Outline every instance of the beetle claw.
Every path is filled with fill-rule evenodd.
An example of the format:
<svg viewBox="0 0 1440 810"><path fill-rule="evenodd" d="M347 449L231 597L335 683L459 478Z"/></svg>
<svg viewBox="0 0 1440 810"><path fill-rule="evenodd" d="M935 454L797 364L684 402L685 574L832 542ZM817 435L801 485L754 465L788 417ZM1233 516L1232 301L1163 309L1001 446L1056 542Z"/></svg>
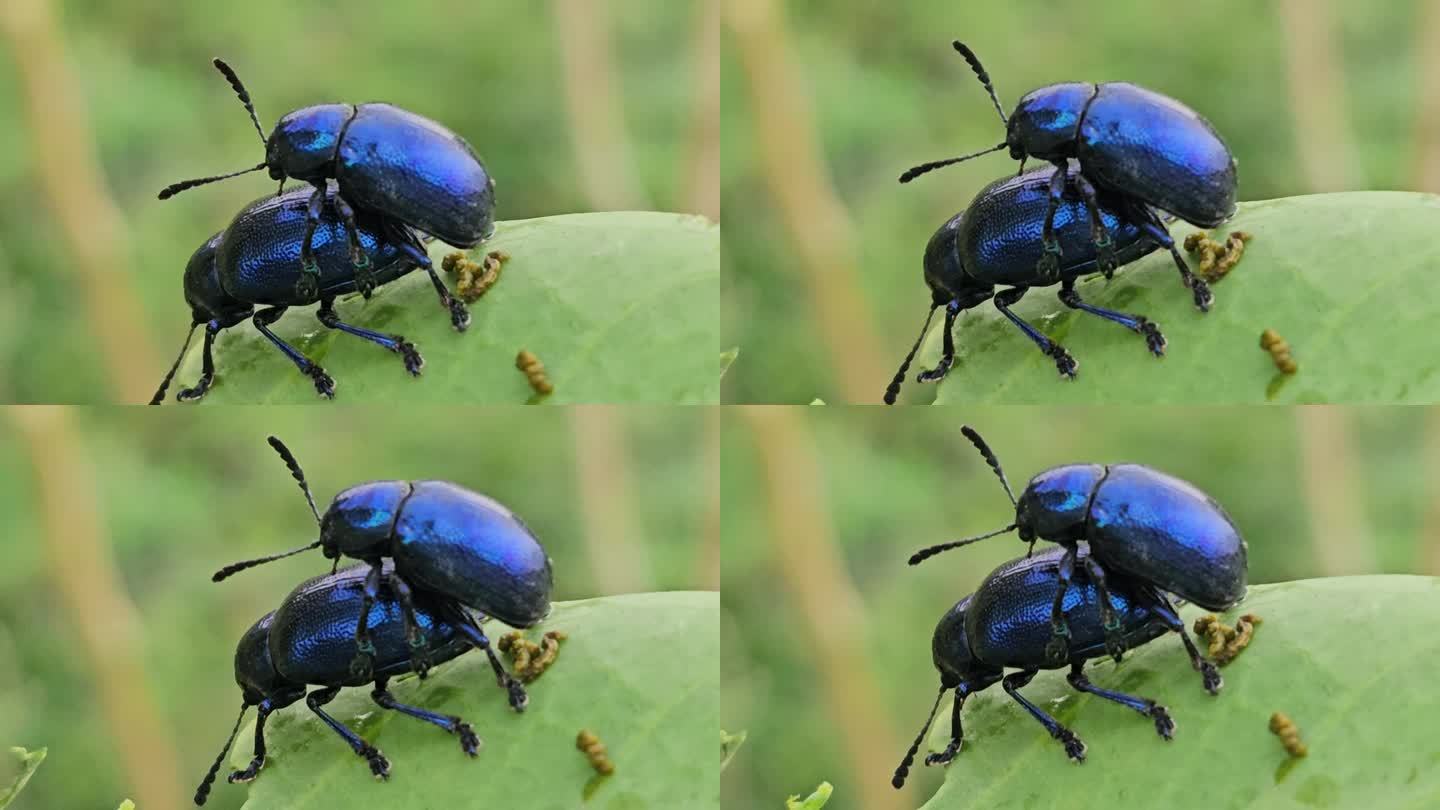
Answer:
<svg viewBox="0 0 1440 810"><path fill-rule="evenodd" d="M1052 636L1046 647L1045 652L1047 660L1052 663L1058 664L1063 663L1067 660L1069 652L1068 633L1063 635L1057 634Z"/></svg>
<svg viewBox="0 0 1440 810"><path fill-rule="evenodd" d="M1176 726L1173 720L1170 716L1166 707L1157 704L1151 710L1150 714L1155 724L1156 731L1161 737L1167 741L1172 740Z"/></svg>
<svg viewBox="0 0 1440 810"><path fill-rule="evenodd" d="M318 279L319 275L318 266L311 264L302 267L302 271L295 284L294 291L298 302L308 303L317 299L319 295Z"/></svg>
<svg viewBox="0 0 1440 810"><path fill-rule="evenodd" d="M349 670L353 677L369 680L373 673L373 652L361 651L351 661L349 665Z"/></svg>

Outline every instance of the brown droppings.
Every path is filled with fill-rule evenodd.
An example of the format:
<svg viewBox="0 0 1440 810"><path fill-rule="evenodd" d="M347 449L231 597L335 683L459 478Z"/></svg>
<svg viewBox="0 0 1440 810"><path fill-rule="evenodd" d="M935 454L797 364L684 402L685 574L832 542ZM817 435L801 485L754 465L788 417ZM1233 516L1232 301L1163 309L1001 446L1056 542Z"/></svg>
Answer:
<svg viewBox="0 0 1440 810"><path fill-rule="evenodd" d="M549 395L554 391L554 387L546 374L544 366L536 355L529 351L522 349L516 356L516 367L526 375L533 390L540 395Z"/></svg>
<svg viewBox="0 0 1440 810"><path fill-rule="evenodd" d="M472 303L487 293L499 280L504 262L509 261L510 255L502 251L491 251L478 263L471 260L463 253L459 252L448 254L442 260L442 269L448 273L456 275L455 291L460 298L468 303Z"/></svg>
<svg viewBox="0 0 1440 810"><path fill-rule="evenodd" d="M611 775L615 769L613 762L609 758L606 748L595 733L587 729L583 729L577 734L576 745L577 749L583 752L596 772L602 775Z"/></svg>
<svg viewBox="0 0 1440 810"><path fill-rule="evenodd" d="M1213 614L1205 614L1197 619L1193 626L1194 632L1208 643L1208 656L1219 666L1225 666L1232 662L1250 643L1253 638L1255 626L1261 624L1261 618L1253 614L1246 614L1238 618L1235 627L1226 626Z"/></svg>
<svg viewBox="0 0 1440 810"><path fill-rule="evenodd" d="M568 637L563 631L551 631L544 634L539 644L526 640L519 631L506 634L500 638L496 645L499 650L510 658L515 675L523 682L529 683L539 678L558 658L560 643Z"/></svg>
<svg viewBox="0 0 1440 810"><path fill-rule="evenodd" d="M1213 283L1223 279L1239 262L1243 256L1246 243L1254 238L1252 234L1242 231L1233 231L1223 243L1212 240L1204 232L1195 232L1186 237L1184 244L1186 251L1199 256L1198 274L1208 282Z"/></svg>
<svg viewBox="0 0 1440 810"><path fill-rule="evenodd" d="M1289 344L1272 329L1265 329L1260 338L1260 347L1269 352L1276 367L1283 374L1289 375L1298 372L1298 365L1294 359Z"/></svg>
<svg viewBox="0 0 1440 810"><path fill-rule="evenodd" d="M1280 740L1283 747L1293 758L1305 757L1308 753L1308 748L1300 738L1298 728L1288 716L1281 712L1274 712L1271 717L1269 723L1269 728Z"/></svg>

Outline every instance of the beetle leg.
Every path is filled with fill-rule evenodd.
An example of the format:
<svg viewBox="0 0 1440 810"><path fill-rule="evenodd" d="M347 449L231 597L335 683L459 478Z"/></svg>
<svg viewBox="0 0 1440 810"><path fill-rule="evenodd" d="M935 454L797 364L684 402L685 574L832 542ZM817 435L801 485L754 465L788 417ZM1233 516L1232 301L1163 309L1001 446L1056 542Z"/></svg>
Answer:
<svg viewBox="0 0 1440 810"><path fill-rule="evenodd" d="M269 716L275 709L274 702L268 699L259 704L256 724L254 746L252 759L246 768L242 770L234 770L228 777L229 783L244 783L254 780L266 762L267 752L264 736L264 730L266 722Z"/></svg>
<svg viewBox="0 0 1440 810"><path fill-rule="evenodd" d="M475 757L482 743L470 725L457 716L440 714L417 707L400 703L386 690L388 679L383 678L376 681L371 694L372 700L383 708L404 714L438 726L450 734L459 736L462 749L469 757Z"/></svg>
<svg viewBox="0 0 1440 810"><path fill-rule="evenodd" d="M294 290L298 302L307 303L316 299L319 293L319 269L314 257L313 248L313 237L318 226L327 192L325 181L314 181L315 190L310 197L307 204L306 227L301 246L301 272L297 278Z"/></svg>
<svg viewBox="0 0 1440 810"><path fill-rule="evenodd" d="M425 270L429 276L440 300L441 305L449 309L453 326L456 331L463 332L467 329L470 322L470 314L464 302L450 292L435 270L433 264L422 247L414 244L413 236L399 235L396 242L415 264Z"/></svg>
<svg viewBox="0 0 1440 810"><path fill-rule="evenodd" d="M1105 645L1107 653L1119 664L1126 647L1121 629L1120 620L1112 604L1103 567L1092 556L1087 554L1082 563L1087 574L1096 591L1103 625L1105 632Z"/></svg>
<svg viewBox="0 0 1440 810"><path fill-rule="evenodd" d="M364 581L360 613L357 620L355 635L357 653L349 665L349 671L355 678L368 679L373 671L373 662L376 650L370 637L369 619L373 606L378 599L382 575L382 565L378 560L371 564Z"/></svg>
<svg viewBox="0 0 1440 810"><path fill-rule="evenodd" d="M333 398L335 390L335 382L322 367L310 360L296 349L285 342L267 328L287 312L287 307L270 307L256 312L252 318L252 322L261 333L294 362L301 372L311 378L318 393L323 397L328 399Z"/></svg>
<svg viewBox="0 0 1440 810"><path fill-rule="evenodd" d="M1069 169L1066 161L1055 162L1056 171L1052 174L1049 186L1047 211L1044 222L1042 237L1044 252L1036 267L1037 273L1042 280L1052 282L1060 278L1060 260L1062 256L1061 246L1054 233L1054 217L1063 198L1063 193Z"/></svg>
<svg viewBox="0 0 1440 810"><path fill-rule="evenodd" d="M1083 673L1083 662L1075 662L1067 676L1067 680L1075 689L1128 707L1153 720L1157 733L1167 741L1172 739L1176 725L1165 707L1150 699L1096 687Z"/></svg>
<svg viewBox="0 0 1440 810"><path fill-rule="evenodd" d="M306 697L306 703L310 710L335 731L352 749L358 755L365 758L374 776L379 779L388 779L390 763L379 749L371 746L346 726L329 715L321 707L331 701L339 693L341 686L332 686L311 691Z"/></svg>
<svg viewBox="0 0 1440 810"><path fill-rule="evenodd" d="M388 579L388 583L396 595L400 605L402 618L411 652L411 661L412 667L419 677L423 679L431 666L428 650L428 639L416 620L412 591L407 582L400 576L392 575Z"/></svg>
<svg viewBox="0 0 1440 810"><path fill-rule="evenodd" d="M1018 327L1048 356L1054 360L1058 371L1063 377L1073 379L1078 369L1078 362L1057 342L1050 339L1008 309L1020 300L1029 288L1023 287L1016 287L997 292L993 299L994 305L1003 315Z"/></svg>
<svg viewBox="0 0 1440 810"><path fill-rule="evenodd" d="M1058 294L1059 300L1068 307L1093 314L1119 324L1144 337L1148 348L1156 357L1163 356L1166 345L1166 341L1157 324L1143 316L1124 313L1088 304L1082 300L1078 292L1074 287L1075 279L1067 279Z"/></svg>
<svg viewBox="0 0 1440 810"><path fill-rule="evenodd" d="M1201 673L1204 687L1212 696L1217 695L1223 684L1223 679L1213 663L1205 659L1192 640L1184 623L1165 595L1157 589L1152 589L1154 600L1150 607L1168 628L1180 634L1193 668Z"/></svg>
<svg viewBox="0 0 1440 810"><path fill-rule="evenodd" d="M371 269L370 259L361 246L358 227L356 224L354 208L338 194L334 198L334 204L346 228L350 252L350 256L357 288L364 298L369 299L373 293L376 285Z"/></svg>
<svg viewBox="0 0 1440 810"><path fill-rule="evenodd" d="M212 351L215 338L224 327L214 319L207 323L202 354L202 375L193 387L182 388L176 393L177 400L182 402L197 401L205 396L214 381L215 371Z"/></svg>
<svg viewBox="0 0 1440 810"><path fill-rule="evenodd" d="M1214 297L1206 281L1194 275L1165 227L1153 210L1144 207L1144 216L1137 224L1148 236L1162 247L1169 251L1179 271L1184 286L1192 290L1195 305L1201 312L1208 312L1213 304Z"/></svg>
<svg viewBox="0 0 1440 810"><path fill-rule="evenodd" d="M1086 746L1079 737L1037 706L1029 701L1018 692L1019 687L1026 686L1039 670L1031 669L1010 674L1002 679L1003 689L1048 730L1052 737L1062 742L1069 757L1077 762L1084 762Z"/></svg>
<svg viewBox="0 0 1440 810"><path fill-rule="evenodd" d="M1058 580L1058 587L1053 600L1051 615L1051 636L1045 651L1048 661L1054 664L1061 664L1068 658L1070 630L1063 611L1063 599L1072 582L1077 552L1075 546L1068 546L1059 563L1057 576Z"/></svg>
<svg viewBox="0 0 1440 810"><path fill-rule="evenodd" d="M917 382L922 383L936 382L946 377L954 362L955 349L953 339L953 331L954 323L961 309L958 299L951 301L947 306L943 330L943 349L941 358L933 369L921 371L917 378Z"/></svg>
<svg viewBox="0 0 1440 810"><path fill-rule="evenodd" d="M963 744L963 730L961 722L961 712L968 693L964 683L955 689L955 696L952 704L951 731L951 738L943 752L928 754L924 762L927 766L939 764L944 765L952 761L959 752Z"/></svg>
<svg viewBox="0 0 1440 810"><path fill-rule="evenodd" d="M1079 172L1072 177L1075 184L1085 202L1090 220L1092 241L1096 247L1097 259L1097 269L1104 274L1107 279L1113 278L1114 272L1118 265L1113 248L1113 241L1104 225L1096 191L1092 183Z"/></svg>
<svg viewBox="0 0 1440 810"><path fill-rule="evenodd" d="M529 699L523 684L506 670L493 649L490 641L478 623L466 612L452 605L445 608L453 627L459 632L474 646L484 651L495 673L498 685L507 690L511 707L518 712L524 711L528 703Z"/></svg>
<svg viewBox="0 0 1440 810"><path fill-rule="evenodd" d="M406 370L413 376L419 376L424 363L423 358L416 347L401 335L382 333L344 323L333 309L333 298L323 299L316 314L321 323L328 328L338 330L372 342L402 356Z"/></svg>

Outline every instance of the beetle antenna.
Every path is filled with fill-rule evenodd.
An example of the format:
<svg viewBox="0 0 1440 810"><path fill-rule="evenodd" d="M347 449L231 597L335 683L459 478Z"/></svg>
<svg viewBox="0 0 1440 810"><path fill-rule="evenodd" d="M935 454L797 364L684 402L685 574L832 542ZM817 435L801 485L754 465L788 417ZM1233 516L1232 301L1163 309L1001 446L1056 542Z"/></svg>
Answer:
<svg viewBox="0 0 1440 810"><path fill-rule="evenodd" d="M908 750L904 758L892 777L892 786L896 789L901 789L909 774L909 770L925 737L929 730L937 713L941 701L949 688L942 683L941 687L931 711L923 727Z"/></svg>
<svg viewBox="0 0 1440 810"><path fill-rule="evenodd" d="M994 147L966 155L923 164L910 168L899 177L899 183L907 183L920 176L934 170L982 156L1008 148L1008 143L1001 143Z"/></svg>
<svg viewBox="0 0 1440 810"><path fill-rule="evenodd" d="M927 332L936 309L939 305L933 305L930 309L920 334L886 390L884 397L885 404L890 405L894 404L899 393L905 376Z"/></svg>
<svg viewBox="0 0 1440 810"><path fill-rule="evenodd" d="M166 200L183 191L199 186L231 178L266 168L267 164L262 162L254 167L226 174L193 179L179 182L166 187L158 194L158 199Z"/></svg>
<svg viewBox="0 0 1440 810"><path fill-rule="evenodd" d="M242 707L234 727L222 750L215 760L195 793L194 801L197 806L203 806L208 799L212 784L225 757L229 752L238 733L241 724L250 704L242 702Z"/></svg>
<svg viewBox="0 0 1440 810"><path fill-rule="evenodd" d="M1000 481L1011 501L1013 506L1018 506L1016 499L1000 464L996 456L986 442L974 429L967 426L961 426L961 432L976 448L982 455L989 466Z"/></svg>
<svg viewBox="0 0 1440 810"><path fill-rule="evenodd" d="M269 445L278 453L305 496L317 524L321 522L316 505L303 472L293 454L277 437L272 435L266 438Z"/></svg>
<svg viewBox="0 0 1440 810"><path fill-rule="evenodd" d="M1011 532L1017 528L1017 524L1013 523L1006 527L984 534L931 546L918 551L909 558L909 565L916 565L942 552Z"/></svg>
<svg viewBox="0 0 1440 810"><path fill-rule="evenodd" d="M1008 120L999 101L989 75L972 50L962 42L956 40L951 43L956 51L960 53L969 65L986 90L1003 124L1008 127Z"/></svg>
<svg viewBox="0 0 1440 810"><path fill-rule="evenodd" d="M231 67L221 59L215 57L211 62L215 67L228 81L247 111L261 141L263 147L267 145L267 139L260 124L250 96L240 79Z"/></svg>
<svg viewBox="0 0 1440 810"><path fill-rule="evenodd" d="M310 544L278 554L239 562L226 566L212 575L212 582L219 582L238 572L267 563L312 550L321 546L322 540L316 540Z"/></svg>
<svg viewBox="0 0 1440 810"><path fill-rule="evenodd" d="M148 404L157 406L163 402L169 385L188 349L189 344L192 340L195 328L202 322L196 321L191 326L181 350L174 363L165 376L156 392Z"/></svg>

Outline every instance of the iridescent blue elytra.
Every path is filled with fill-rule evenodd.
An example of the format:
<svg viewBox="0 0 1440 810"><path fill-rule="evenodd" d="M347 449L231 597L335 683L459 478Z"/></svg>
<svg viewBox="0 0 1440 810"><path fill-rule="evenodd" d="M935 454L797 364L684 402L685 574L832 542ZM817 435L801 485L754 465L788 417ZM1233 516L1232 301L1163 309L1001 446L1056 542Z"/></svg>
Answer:
<svg viewBox="0 0 1440 810"><path fill-rule="evenodd" d="M1017 501L1016 524L1021 541L1032 542L1036 537L1068 546L1086 540L1095 558L1109 571L1131 575L1210 610L1225 610L1242 600L1247 590L1247 545L1223 507L1192 484L1145 466L1133 464L1103 465L1081 464L1054 467L1035 476Z"/></svg>
<svg viewBox="0 0 1440 810"><path fill-rule="evenodd" d="M390 764L383 754L321 708L344 687L373 683L372 698L378 706L436 725L459 739L463 752L474 757L480 741L463 719L400 703L386 688L389 678L411 671L412 646L397 593L382 587L369 614L368 626L375 650L374 671L362 678L350 670L357 620L366 585L367 572L362 565L306 580L287 596L278 609L262 617L242 636L235 653L235 679L242 692L242 706L233 731L193 797L197 806L206 803L211 786L249 707L258 707L253 758L246 769L234 771L228 781L243 782L254 779L266 762L265 725L270 714L300 700L366 761L375 777L387 778ZM473 616L454 603L432 594L417 593L411 597L415 623L425 631L426 652L431 663L447 662L472 648L488 649L489 642Z"/></svg>
<svg viewBox="0 0 1440 810"><path fill-rule="evenodd" d="M932 638L932 660L941 677L940 690L929 717L892 778L892 785L901 788L946 692L953 690L951 740L943 752L927 755L925 765L949 763L959 753L963 740L961 711L967 696L998 683L1065 748L1068 756L1082 762L1086 749L1079 737L1017 691L1042 670L1070 667L1067 680L1076 690L1128 707L1151 719L1159 736L1169 741L1176 727L1165 708L1151 699L1096 687L1082 671L1088 661L1106 656L1107 632L1101 607L1104 596L1084 572L1085 551L1063 599L1063 610L1071 628L1072 642L1065 659L1057 661L1047 658L1052 604L1065 562L1062 550L1050 549L1000 565L980 584L975 593L960 600L939 620ZM1205 689L1215 695L1222 683L1213 665L1199 653L1175 610L1152 585L1118 575L1109 580L1108 597L1119 618L1119 630L1130 647L1148 643L1172 631L1179 633L1194 668L1202 673ZM1021 670L1007 676L1004 669Z"/></svg>

